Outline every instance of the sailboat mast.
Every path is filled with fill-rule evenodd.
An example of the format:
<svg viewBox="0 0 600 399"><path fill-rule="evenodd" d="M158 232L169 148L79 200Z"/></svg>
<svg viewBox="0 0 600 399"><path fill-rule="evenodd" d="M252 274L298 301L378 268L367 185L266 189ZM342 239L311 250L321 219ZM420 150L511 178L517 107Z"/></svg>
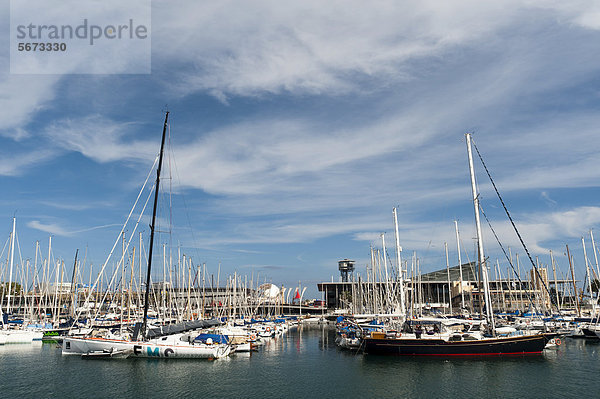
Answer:
<svg viewBox="0 0 600 399"><path fill-rule="evenodd" d="M13 264L14 262L14 252L16 225L16 217L13 217L13 224L11 237L10 252L10 266L9 275L8 294L7 299L8 301L6 314L10 314L11 309L12 285Z"/></svg>
<svg viewBox="0 0 600 399"><path fill-rule="evenodd" d="M78 248L76 251L74 263L70 289L71 299L71 309L70 316L75 316L75 305L76 285L77 263L78 252Z"/></svg>
<svg viewBox="0 0 600 399"><path fill-rule="evenodd" d="M586 272L588 277L587 281L588 283L588 288L590 295L590 301L592 304L592 312L594 315L596 308L595 310L595 305L593 302L593 296L592 285L591 283L593 278L591 273L588 259L586 250L584 238L582 236L581 241L582 239L582 245L584 254L584 258L586 267Z"/></svg>
<svg viewBox="0 0 600 399"><path fill-rule="evenodd" d="M487 267L485 263L485 259L483 246L482 233L480 221L479 206L479 196L477 189L474 171L471 142L471 134L467 132L466 136L470 173L474 206L477 234L477 243L480 267L483 279L483 284L485 300L486 315L492 331L495 331L495 325L492 312L488 278Z"/></svg>
<svg viewBox="0 0 600 399"><path fill-rule="evenodd" d="M159 190L160 176L162 165L166 133L169 111L166 111L165 119L163 128L159 160L157 171L157 176L155 186L152 221L150 226L151 232L149 247L148 262L146 281L146 287L144 301L144 309L142 329L142 334L145 335L147 328L147 318L149 303L150 282L151 276L151 269L154 237L156 216Z"/></svg>
<svg viewBox="0 0 600 399"><path fill-rule="evenodd" d="M592 248L594 253L595 263L596 269L596 273L599 279L600 277L600 270L598 261L597 250L596 248L592 230L590 230L590 235L592 244Z"/></svg>
<svg viewBox="0 0 600 399"><path fill-rule="evenodd" d="M387 262L387 251L385 243L385 233L381 233L382 245L382 250L384 263L385 279L385 298L386 304L385 309L387 309L385 313L389 313L390 301L391 303L390 297L389 280Z"/></svg>
<svg viewBox="0 0 600 399"><path fill-rule="evenodd" d="M457 246L458 257L459 271L460 282L461 304L461 312L465 307L464 301L463 280L462 263L461 259L461 255L460 250L461 252L460 243L460 239L457 220L454 221L455 227Z"/></svg>
<svg viewBox="0 0 600 399"><path fill-rule="evenodd" d="M446 242L444 242L444 244L446 259L447 274L448 292L449 310L451 315L453 314L452 301L452 286L450 278L449 262L448 251L448 247Z"/></svg>
<svg viewBox="0 0 600 399"><path fill-rule="evenodd" d="M554 281L554 285L556 298L557 308L560 315L560 302L558 290L558 286L556 270L556 266L555 261L552 250L550 250L551 261L552 265ZM564 297L564 292L563 295Z"/></svg>
<svg viewBox="0 0 600 399"><path fill-rule="evenodd" d="M568 245L566 245L567 255L569 263L571 274L574 294L573 295L575 303L576 310L579 317L581 317L581 312L578 301L578 296L575 277L574 272L571 255L570 254Z"/></svg>
<svg viewBox="0 0 600 399"><path fill-rule="evenodd" d="M394 223L395 229L396 248L398 271L398 277L397 279L398 283L398 287L400 302L400 312L403 317L406 313L405 295L404 286L404 275L402 270L401 253L402 249L400 245L399 236L398 222L397 217L397 212L396 208L393 208Z"/></svg>

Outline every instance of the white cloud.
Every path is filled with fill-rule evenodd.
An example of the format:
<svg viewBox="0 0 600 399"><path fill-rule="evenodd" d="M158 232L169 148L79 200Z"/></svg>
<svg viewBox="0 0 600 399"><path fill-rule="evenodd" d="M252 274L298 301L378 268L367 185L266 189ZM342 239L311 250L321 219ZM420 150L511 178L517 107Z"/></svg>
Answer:
<svg viewBox="0 0 600 399"><path fill-rule="evenodd" d="M600 207L578 207L567 210L548 212L538 212L531 214L515 216L515 223L531 254L549 255L550 248L556 253L563 253L565 244L575 242L577 246L571 249L575 251L580 250L581 236L589 237L589 231L600 223ZM429 251L439 253L443 250L443 242L448 243L450 253L456 253L456 242L453 221L415 222L401 224L400 231L401 245L406 252L416 250L420 256ZM513 255L520 252L524 257L524 250L511 224L506 218L491 220L491 224L505 249L511 248ZM473 240L475 236L474 220L459 223L462 250L473 253ZM499 258L504 263L504 258L498 245L483 216L482 223L485 252ZM364 231L354 235L355 240L371 242L376 248L381 246L380 232ZM393 243L393 235L386 235L386 242Z"/></svg>
<svg viewBox="0 0 600 399"><path fill-rule="evenodd" d="M216 215L233 215L241 219L199 235L203 245L306 242L333 235L354 233L357 240L369 240L382 229L391 231L390 207L399 204L403 215L402 244L405 249L439 250L444 240L453 241L453 213L464 204L464 213L471 211L463 132L475 127L476 140L502 192L548 191L552 188L597 186L599 175L596 159L598 151L596 107L571 101L565 90L577 89L597 74L598 61L595 10L581 3L510 1L496 4L477 1L401 3L395 2L308 2L284 3L262 1L254 2L182 3L154 2L154 15L163 15L153 24L154 68L153 83L162 78L166 97L207 93L226 103L239 95L254 97L249 111L240 106L242 117L233 110L235 122L218 120L206 131L173 128L173 153L180 185L195 197L198 188L209 194L201 211ZM159 143L141 136L138 124L115 121L110 115L115 109L98 107L103 113L81 117L60 117L41 129L54 150L46 156L73 150L97 162L144 162L155 157ZM27 124L56 94L58 80L9 78L5 82L6 104L14 115L6 125L20 141L37 133ZM578 208L572 218L565 212L537 215L534 221L521 216L519 225L532 248L543 252L548 242L586 229L578 217L596 220L595 211ZM280 116L270 108L266 117L262 109L290 92L302 104L318 98L323 110L292 109ZM14 175L37 156L2 159L0 173ZM143 84L127 95L131 101L148 94ZM509 224L498 223L503 237L512 237ZM465 227L464 238L471 249L472 227ZM56 225L35 225L68 234ZM515 237L507 240L513 247L518 244ZM196 123L192 116L185 125Z"/></svg>
<svg viewBox="0 0 600 399"><path fill-rule="evenodd" d="M358 82L366 80L372 85L383 86L410 78L408 61L425 57L437 56L454 47L480 41L489 34L513 21L521 9L519 2L485 3L467 0L445 4L435 1L406 4L390 1L381 1L374 4L357 1L329 2L325 3L316 1L290 2L257 1L243 4L230 2L210 3L191 3L174 7L168 2L154 2L155 12L165 16L153 26L155 47L160 55L194 65L177 87L182 94L202 90L215 94L221 99L228 95L255 95L285 92L323 94L336 94L356 91Z"/></svg>
<svg viewBox="0 0 600 399"><path fill-rule="evenodd" d="M198 231L193 236L187 235L182 236L182 242L184 247L198 248L215 250L234 245L308 243L313 243L325 237L351 233L358 230L377 228L378 222L366 217L356 217L346 220L341 219L336 216L326 217L312 217L308 216L301 221L293 215L285 218L279 218L275 220L265 220L257 221L245 220L232 224L228 223L217 231ZM263 253L254 251L240 250L236 252L253 253Z"/></svg>
<svg viewBox="0 0 600 399"><path fill-rule="evenodd" d="M531 6L537 8L545 8L554 12L560 17L563 22L568 22L589 29L600 29L600 6L598 3L584 0L574 0L566 2L558 0L533 0L526 2Z"/></svg>
<svg viewBox="0 0 600 399"><path fill-rule="evenodd" d="M56 156L58 152L53 149L39 149L27 153L9 154L3 154L0 160L0 175L9 176L16 176L23 175L33 167L50 159Z"/></svg>
<svg viewBox="0 0 600 399"><path fill-rule="evenodd" d="M65 202L43 201L39 201L40 204L53 208L66 210L73 211L83 211L95 208L113 206L115 205L108 202L100 201L89 202L83 203L79 203L71 202L73 203Z"/></svg>
<svg viewBox="0 0 600 399"><path fill-rule="evenodd" d="M47 68L51 69L55 66L65 73L44 75L36 74L19 74L19 69L14 73L8 73L10 64L9 51L5 51L0 57L0 69L5 72L0 73L0 108L4 114L0 121L0 135L20 142L37 134L27 127L41 111L51 110L56 105L52 102L57 99L57 93L62 88L60 84L68 81L73 77L70 72L79 70L81 64L90 65L90 69L99 76L107 70L95 66L99 63L90 63L89 57L80 56L76 50L52 58ZM37 1L36 8L38 13L35 17L41 18L48 23L58 24L63 23L80 23L79 15L73 15L73 5L77 5L80 9L87 9L87 16L93 16L104 21L109 21L119 16L117 9L121 12L135 6L114 0L104 1L104 7L94 7L91 3L87 6L82 2L49 2ZM109 60L108 70L127 70L127 65L130 61L131 54L113 54L110 48L99 56L100 61ZM7 23L2 28L0 43L7 50L14 44L10 42L10 29L15 28ZM6 22L13 22L10 18L9 2L3 2L0 6L0 17ZM60 109L60 114L64 114L64 109ZM138 51L133 47L132 52ZM114 3L111 8L110 2Z"/></svg>
<svg viewBox="0 0 600 399"><path fill-rule="evenodd" d="M63 236L71 236L72 234L71 232L67 231L62 227L60 225L51 223L47 224L41 222L37 220L33 220L27 223L27 225L30 228L46 232L54 235Z"/></svg>
<svg viewBox="0 0 600 399"><path fill-rule="evenodd" d="M6 75L0 74L0 108L3 112L3 118L0 118L0 135L19 141L25 138L30 137L31 133L24 128L29 123L36 113L45 108L48 102L54 98L56 88L59 78L55 77L17 75Z"/></svg>
<svg viewBox="0 0 600 399"><path fill-rule="evenodd" d="M413 122L400 119L395 121L376 121L366 126L348 129L313 125L306 121L281 120L253 122L222 128L207 135L193 143L177 146L174 150L181 185L200 188L212 193L221 194L256 194L292 192L297 193L307 189L306 184L313 184L321 172L369 159L397 150L409 151L427 139L429 133L425 130L419 135L401 134Z"/></svg>
<svg viewBox="0 0 600 399"><path fill-rule="evenodd" d="M10 60L9 55L9 24L3 24L0 42L5 51L0 54L0 98L0 107L4 116L0 120L0 136L19 141L28 137L32 134L26 129L27 125L39 111L47 109L49 102L54 99L58 83L62 77L55 75L44 76L34 75L20 75L8 73ZM3 2L0 6L0 16L5 22L9 22L9 2Z"/></svg>
<svg viewBox="0 0 600 399"><path fill-rule="evenodd" d="M164 16L153 25L155 54L189 67L174 81L169 69L168 87L183 95L199 91L210 93L225 103L228 96L252 96L282 93L335 95L376 90L420 77L423 68L430 68L453 56L451 52L461 52L473 48L493 49L498 43L514 40L511 35L544 21L556 28L569 29L572 25L588 28L597 26L599 10L587 2L525 1L510 0L499 3L468 0L445 2L431 0L412 3L381 1L372 4L359 1L308 1L283 3L270 1L202 3L179 4L176 8L168 2L154 2L155 12ZM520 44L516 39L512 49L518 49ZM548 32L536 32L544 36Z"/></svg>
<svg viewBox="0 0 600 399"><path fill-rule="evenodd" d="M78 152L100 163L123 160L144 160L153 159L157 154L159 145L151 142L134 140L129 142L123 140L126 135L131 132L133 123L119 123L99 115L91 115L83 118L69 119L61 119L51 124L46 128L45 133L56 144L65 149Z"/></svg>

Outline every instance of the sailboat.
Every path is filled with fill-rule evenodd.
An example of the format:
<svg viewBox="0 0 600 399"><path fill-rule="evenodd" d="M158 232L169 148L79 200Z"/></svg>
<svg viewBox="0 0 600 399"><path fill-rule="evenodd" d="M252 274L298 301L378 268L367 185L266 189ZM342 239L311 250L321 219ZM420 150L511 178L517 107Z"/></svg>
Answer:
<svg viewBox="0 0 600 399"><path fill-rule="evenodd" d="M426 326L419 324L413 326L407 323L402 331L380 331L370 333L364 340L365 353L372 354L454 356L486 356L540 354L554 335L542 333L501 336L496 329L491 304L486 263L484 255L479 209L479 198L475 178L471 145L471 134L466 134L467 150L468 154L477 232L477 243L480 267L482 272L487 325L489 329L489 334L483 334L479 331L471 331L465 324L464 329L448 328L441 323L433 323L433 329L428 331Z"/></svg>
<svg viewBox="0 0 600 399"><path fill-rule="evenodd" d="M14 295L12 294L14 285L12 280L13 274L14 255L15 247L16 223L16 218L13 216L13 222L10 243L10 256L9 277L7 299L7 308L5 314L0 303L0 344L13 344L31 343L34 341L41 341L43 334L41 330L18 328L9 328L8 317L11 312L11 299Z"/></svg>
<svg viewBox="0 0 600 399"><path fill-rule="evenodd" d="M191 323L176 330L166 328L170 334L162 336L149 329L147 323L150 298L149 294L151 284L150 280L154 237L160 180L168 118L169 112L167 110L164 121L155 188L150 240L144 301L144 310L142 322L136 324L133 335L131 339L124 339L120 337L67 337L63 340L62 355L80 355L87 358L102 357L142 357L181 358L204 358L213 359L225 357L231 353L232 347L226 340L198 339L198 335L186 330L201 326L205 327L206 322Z"/></svg>

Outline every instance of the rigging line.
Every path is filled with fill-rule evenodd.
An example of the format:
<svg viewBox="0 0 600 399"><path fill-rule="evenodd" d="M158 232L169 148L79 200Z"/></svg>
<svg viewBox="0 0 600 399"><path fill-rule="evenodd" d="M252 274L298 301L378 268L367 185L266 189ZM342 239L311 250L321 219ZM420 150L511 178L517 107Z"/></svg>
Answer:
<svg viewBox="0 0 600 399"><path fill-rule="evenodd" d="M149 191L148 195L140 212L137 219L132 232L125 248L125 252L129 252L129 247L138 228L140 222L144 214L146 208L152 195L152 188L154 188L154 184ZM118 273L118 269L124 260L124 253L118 262L115 266L115 271L113 272L113 276L107 286L106 290L102 297L101 303L104 303L108 295L110 288L113 284L116 273ZM94 317L97 317L101 309L102 308L97 308L96 312ZM125 237L124 236L124 230L122 230L121 238ZM102 287L100 287L100 292L102 292ZM103 272L103 268L101 272Z"/></svg>
<svg viewBox="0 0 600 399"><path fill-rule="evenodd" d="M173 183L172 174L172 169L171 164L172 156L168 156L169 184L169 219L170 217L169 224L169 238L170 252L172 247L173 217L173 190L172 181ZM171 133L170 128L171 122L169 122L167 126L168 132L168 142L167 144L168 148L172 148L171 139ZM169 155L170 151L167 152Z"/></svg>
<svg viewBox="0 0 600 399"><path fill-rule="evenodd" d="M393 267L392 259L391 258L389 254L388 248L386 248L385 251L385 256L386 256L388 261L389 261L390 266ZM392 274L397 275L396 271L394 270L393 270L389 273Z"/></svg>
<svg viewBox="0 0 600 399"><path fill-rule="evenodd" d="M9 236L6 241L2 250L0 253L0 258L3 258L4 254L7 249L8 244L9 246L10 238L10 233Z"/></svg>
<svg viewBox="0 0 600 399"><path fill-rule="evenodd" d="M512 226L518 237L534 269L539 280L551 299L553 297L549 290L532 258L529 251L524 242L501 196L481 155L477 147L473 141L474 147L483 166L502 205L506 214L510 221ZM557 306L557 311L561 312L560 311Z"/></svg>
<svg viewBox="0 0 600 399"><path fill-rule="evenodd" d="M521 292L523 286L523 282L520 278L506 251L500 241L487 216L480 205L479 207L485 219L497 242L505 256L508 262L516 276L520 284ZM529 290L526 291L527 298L535 310L536 308L536 314L538 309L537 309L529 292Z"/></svg>
<svg viewBox="0 0 600 399"><path fill-rule="evenodd" d="M21 251L20 244L17 231L15 231L16 247L18 248L18 252L21 268L21 272L20 270L21 276L21 280L24 280L23 271L24 273L23 268L24 264ZM28 285L28 283L26 280L25 282L25 286L27 289Z"/></svg>
<svg viewBox="0 0 600 399"><path fill-rule="evenodd" d="M463 245L463 241L461 237L459 240L462 251L462 253L466 256L467 262L462 264L468 264L469 270L471 271L473 278L476 274L473 266L475 263L470 260L469 253L467 250L465 245ZM462 268L462 265L459 266Z"/></svg>
<svg viewBox="0 0 600 399"><path fill-rule="evenodd" d="M158 161L158 155L155 159L153 164L149 171L145 181L142 186L134 203L127 217L125 222L122 227L120 232L115 241L111 250L103 264L94 283L90 289L84 303L86 305L88 305L93 293L93 291L97 286L100 281L101 276L109 262L115 249L117 244L118 244L122 234L124 233L126 225L128 224L131 217L141 197L150 178L155 166ZM78 319L82 312L82 311L77 314L76 320ZM75 320L72 326L72 328L75 324ZM100 287L101 292L103 287ZM152 190L150 190L150 196ZM50 259L47 260L50 262Z"/></svg>

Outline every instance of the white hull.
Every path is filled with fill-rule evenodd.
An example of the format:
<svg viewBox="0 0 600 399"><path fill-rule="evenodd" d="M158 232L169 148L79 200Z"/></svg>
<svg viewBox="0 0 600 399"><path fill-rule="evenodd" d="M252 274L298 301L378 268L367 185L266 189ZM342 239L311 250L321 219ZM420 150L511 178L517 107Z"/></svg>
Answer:
<svg viewBox="0 0 600 399"><path fill-rule="evenodd" d="M98 338L80 338L68 337L64 339L62 349L62 355L78 355L94 353L107 353L111 352L128 353L129 357L150 358L199 358L214 359L224 357L230 354L231 348L229 345L221 344L213 344L191 343L179 340L179 334L173 337L165 337L148 341L133 341L117 340Z"/></svg>
<svg viewBox="0 0 600 399"><path fill-rule="evenodd" d="M321 322L321 318L317 317L306 317L308 318L299 319L299 322L303 324L318 324Z"/></svg>
<svg viewBox="0 0 600 399"><path fill-rule="evenodd" d="M0 344L10 344L31 343L34 341L40 341L44 335L42 331L15 330L14 330L0 330Z"/></svg>
<svg viewBox="0 0 600 399"><path fill-rule="evenodd" d="M244 343L235 345L235 352L250 352L251 350L251 345L252 344L249 342Z"/></svg>

